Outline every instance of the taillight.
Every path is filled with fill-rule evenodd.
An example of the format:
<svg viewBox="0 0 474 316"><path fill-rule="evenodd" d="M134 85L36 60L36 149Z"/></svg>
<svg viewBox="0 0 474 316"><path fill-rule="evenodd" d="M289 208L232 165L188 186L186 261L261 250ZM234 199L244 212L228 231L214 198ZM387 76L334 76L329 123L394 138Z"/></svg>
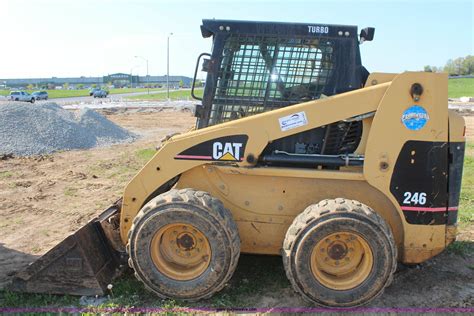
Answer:
<svg viewBox="0 0 474 316"><path fill-rule="evenodd" d="M466 133L466 126L464 126L463 133L463 137L465 137Z"/></svg>

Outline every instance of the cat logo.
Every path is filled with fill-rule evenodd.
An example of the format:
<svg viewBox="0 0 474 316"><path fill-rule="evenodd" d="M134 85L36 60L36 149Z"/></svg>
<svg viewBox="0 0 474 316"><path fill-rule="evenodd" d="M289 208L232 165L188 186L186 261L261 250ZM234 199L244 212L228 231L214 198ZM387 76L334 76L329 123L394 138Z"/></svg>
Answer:
<svg viewBox="0 0 474 316"><path fill-rule="evenodd" d="M214 160L231 161L241 161L241 151L243 144L241 143L233 143L225 142L227 143L218 142L214 142L213 145L213 150L212 157Z"/></svg>
<svg viewBox="0 0 474 316"><path fill-rule="evenodd" d="M248 140L248 136L244 134L232 135L216 138L202 142L184 150L175 156L174 159L185 160L217 161L226 162L238 162L243 161L246 145Z"/></svg>

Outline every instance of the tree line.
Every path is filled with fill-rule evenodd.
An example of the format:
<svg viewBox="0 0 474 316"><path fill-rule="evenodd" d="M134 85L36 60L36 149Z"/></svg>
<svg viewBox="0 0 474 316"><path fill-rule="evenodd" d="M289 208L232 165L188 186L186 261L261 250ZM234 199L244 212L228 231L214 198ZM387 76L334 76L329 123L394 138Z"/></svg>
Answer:
<svg viewBox="0 0 474 316"><path fill-rule="evenodd" d="M474 56L469 55L465 57L461 57L454 59L449 59L443 67L440 67L428 65L424 66L424 71L429 72L445 72L452 76L461 75L474 75Z"/></svg>

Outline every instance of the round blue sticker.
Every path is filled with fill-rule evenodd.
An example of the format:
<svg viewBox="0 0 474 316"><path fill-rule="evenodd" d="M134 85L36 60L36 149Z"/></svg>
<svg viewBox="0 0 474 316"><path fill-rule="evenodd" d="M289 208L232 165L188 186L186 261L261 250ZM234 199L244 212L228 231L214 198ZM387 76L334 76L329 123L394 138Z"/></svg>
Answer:
<svg viewBox="0 0 474 316"><path fill-rule="evenodd" d="M423 128L426 124L429 119L429 116L427 112L423 107L415 105L412 106L406 110L404 112L401 119L406 128L410 129L411 130L419 130Z"/></svg>

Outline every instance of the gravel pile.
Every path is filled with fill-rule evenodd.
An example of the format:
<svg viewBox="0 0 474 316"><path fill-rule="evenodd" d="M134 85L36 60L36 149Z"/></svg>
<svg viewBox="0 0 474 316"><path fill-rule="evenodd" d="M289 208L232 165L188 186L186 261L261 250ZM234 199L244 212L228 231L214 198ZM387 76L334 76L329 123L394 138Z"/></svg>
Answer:
<svg viewBox="0 0 474 316"><path fill-rule="evenodd" d="M48 154L56 151L91 148L97 146L105 146L118 143L133 141L137 136L110 121L99 113L89 109L83 109L77 116L54 103L49 103L32 105L18 102L0 105L0 154L11 154L22 156Z"/></svg>
<svg viewBox="0 0 474 316"><path fill-rule="evenodd" d="M93 135L94 135L97 141L97 145L101 146L116 143L119 141L127 140L134 136L130 132L112 122L105 117L99 113L93 110L85 108L81 110L78 116L79 125L85 128Z"/></svg>

